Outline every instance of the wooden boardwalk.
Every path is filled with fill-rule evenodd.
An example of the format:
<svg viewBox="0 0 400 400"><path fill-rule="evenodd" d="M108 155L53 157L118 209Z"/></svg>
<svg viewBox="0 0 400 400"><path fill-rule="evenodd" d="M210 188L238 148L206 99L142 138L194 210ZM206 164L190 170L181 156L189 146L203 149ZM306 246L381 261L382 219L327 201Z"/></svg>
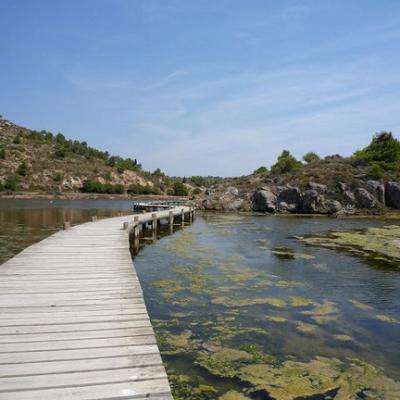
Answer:
<svg viewBox="0 0 400 400"><path fill-rule="evenodd" d="M59 232L40 242L29 247L13 258L0 266L0 400L113 399L152 399L163 400L172 399L168 381L145 305L139 281L133 266L129 249L128 231L122 229L123 223L134 219L124 216L87 223ZM139 215L139 222L154 220L154 214L147 213ZM169 211L157 212L157 219L170 216ZM174 215L181 215L181 208L172 210Z"/></svg>

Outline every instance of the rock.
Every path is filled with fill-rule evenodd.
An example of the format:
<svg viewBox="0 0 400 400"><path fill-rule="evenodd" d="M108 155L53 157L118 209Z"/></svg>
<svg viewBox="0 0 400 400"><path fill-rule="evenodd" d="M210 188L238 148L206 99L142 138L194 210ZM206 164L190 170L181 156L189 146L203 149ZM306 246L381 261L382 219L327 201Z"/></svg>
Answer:
<svg viewBox="0 0 400 400"><path fill-rule="evenodd" d="M228 187L224 194L224 196L226 196L233 197L238 195L239 194L239 190L237 188L233 187Z"/></svg>
<svg viewBox="0 0 400 400"><path fill-rule="evenodd" d="M278 207L279 211L286 212L301 212L302 198L300 190L298 187L293 187L288 185L288 186L278 188L279 192L277 199Z"/></svg>
<svg viewBox="0 0 400 400"><path fill-rule="evenodd" d="M383 182L372 180L367 180L367 185L370 190L375 197L376 197L378 201L384 205L385 205L385 187Z"/></svg>
<svg viewBox="0 0 400 400"><path fill-rule="evenodd" d="M340 202L336 201L337 200L326 199L323 195L319 194L316 190L306 190L302 197L302 212L307 213L331 214L335 214L339 212L343 208Z"/></svg>
<svg viewBox="0 0 400 400"><path fill-rule="evenodd" d="M253 211L272 212L276 212L276 196L269 187L263 187L252 194L251 201L252 209Z"/></svg>
<svg viewBox="0 0 400 400"><path fill-rule="evenodd" d="M400 209L400 184L396 182L390 181L386 183L385 192L385 201L387 206L392 208L399 209Z"/></svg>
<svg viewBox="0 0 400 400"><path fill-rule="evenodd" d="M362 188L357 188L354 192L354 197L356 202L357 208L366 209L372 208L376 206L377 201L375 197L369 192L366 189Z"/></svg>
<svg viewBox="0 0 400 400"><path fill-rule="evenodd" d="M318 192L317 190L306 190L302 196L302 200L301 211L305 213L314 213L318 212L318 210L321 204L321 197Z"/></svg>
<svg viewBox="0 0 400 400"><path fill-rule="evenodd" d="M315 191L319 193L325 193L327 190L327 186L325 185L314 182L309 182L307 186L308 186L308 188Z"/></svg>

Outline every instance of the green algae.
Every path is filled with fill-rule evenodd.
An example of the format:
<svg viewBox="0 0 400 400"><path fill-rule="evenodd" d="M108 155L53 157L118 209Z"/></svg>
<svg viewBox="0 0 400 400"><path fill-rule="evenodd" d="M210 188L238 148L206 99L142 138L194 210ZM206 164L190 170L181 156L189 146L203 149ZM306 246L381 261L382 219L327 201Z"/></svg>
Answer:
<svg viewBox="0 0 400 400"><path fill-rule="evenodd" d="M400 321L393 317L381 314L377 314L373 316L375 317L375 318L385 322L396 324L400 324Z"/></svg>
<svg viewBox="0 0 400 400"><path fill-rule="evenodd" d="M218 400L249 400L250 398L245 396L241 393L234 390L230 390L223 395L218 398Z"/></svg>
<svg viewBox="0 0 400 400"><path fill-rule="evenodd" d="M276 283L277 288L278 287L283 288L293 288L304 287L305 285L304 283L295 281L289 281L281 280Z"/></svg>
<svg viewBox="0 0 400 400"><path fill-rule="evenodd" d="M297 321L296 324L296 329L300 332L304 334L314 334L318 327L319 326L311 324L303 322L304 321Z"/></svg>
<svg viewBox="0 0 400 400"><path fill-rule="evenodd" d="M399 243L400 231L400 226L394 225L377 228L371 228L361 231L336 231L326 235L311 236L297 238L310 245L317 246L346 251L358 256L388 263L392 266L398 268L400 260L400 247Z"/></svg>
<svg viewBox="0 0 400 400"><path fill-rule="evenodd" d="M157 335L157 341L161 349L162 354L167 355L171 355L180 353L188 351L191 347L191 343L189 339L190 339L193 333L189 330L185 330L179 334L175 335L168 332L163 332Z"/></svg>
<svg viewBox="0 0 400 400"><path fill-rule="evenodd" d="M273 322L283 323L288 321L288 319L283 317L275 316L267 316L266 319Z"/></svg>
<svg viewBox="0 0 400 400"><path fill-rule="evenodd" d="M238 372L237 377L242 380L252 385L259 390L264 390L273 398L281 400L292 400L309 396L323 395L331 391L337 392L335 399L356 399L362 393L365 399L375 399L395 400L400 394L400 383L384 375L380 369L361 361L352 359L343 361L321 357L317 357L309 362L287 361L277 368L267 364L257 364L244 366Z"/></svg>
<svg viewBox="0 0 400 400"><path fill-rule="evenodd" d="M338 310L334 303L325 299L322 303L316 304L312 310L302 311L303 314L308 315L316 322L319 324L323 324L338 319Z"/></svg>
<svg viewBox="0 0 400 400"><path fill-rule="evenodd" d="M349 298L349 302L353 304L354 306L363 310L373 310L374 308L372 306L362 303L356 300L350 299Z"/></svg>
<svg viewBox="0 0 400 400"><path fill-rule="evenodd" d="M271 305L275 307L283 307L287 306L286 301L280 298L274 298L270 297L266 298L241 298L243 299L238 298L236 299L225 296L221 296L212 299L211 302L218 305L223 305L227 307L242 307L254 305L267 304Z"/></svg>
<svg viewBox="0 0 400 400"><path fill-rule="evenodd" d="M348 342L353 340L351 336L343 334L337 334L333 335L334 336L332 337L336 340L344 342Z"/></svg>
<svg viewBox="0 0 400 400"><path fill-rule="evenodd" d="M282 259L286 260L295 259L299 259L310 260L315 258L314 256L309 254L297 252L289 248L283 247L276 247L270 252L273 254Z"/></svg>
<svg viewBox="0 0 400 400"><path fill-rule="evenodd" d="M313 305L316 303L313 300L298 296L289 296L290 304L291 306L296 307L302 307L306 306Z"/></svg>
<svg viewBox="0 0 400 400"><path fill-rule="evenodd" d="M161 279L153 282L152 285L153 287L158 289L162 289L161 291L163 296L170 297L183 290L182 286L180 281L176 280L168 279Z"/></svg>

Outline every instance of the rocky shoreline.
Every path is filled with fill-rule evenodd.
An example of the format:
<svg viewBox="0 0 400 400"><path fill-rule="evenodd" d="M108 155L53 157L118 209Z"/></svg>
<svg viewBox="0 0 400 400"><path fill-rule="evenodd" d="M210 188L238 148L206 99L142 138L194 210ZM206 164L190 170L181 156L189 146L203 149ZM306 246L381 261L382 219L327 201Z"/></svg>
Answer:
<svg viewBox="0 0 400 400"><path fill-rule="evenodd" d="M196 201L199 208L205 210L228 211L248 211L283 214L299 214L344 215L356 215L360 214L373 215L381 215L400 208L400 184L393 181L386 182L374 180L369 180L359 187L351 188L346 182L339 182L336 187L332 187L311 181L306 184L303 188L288 184L282 184L270 178L263 185L251 190L240 190L232 185L222 190L213 187L207 190L204 195Z"/></svg>

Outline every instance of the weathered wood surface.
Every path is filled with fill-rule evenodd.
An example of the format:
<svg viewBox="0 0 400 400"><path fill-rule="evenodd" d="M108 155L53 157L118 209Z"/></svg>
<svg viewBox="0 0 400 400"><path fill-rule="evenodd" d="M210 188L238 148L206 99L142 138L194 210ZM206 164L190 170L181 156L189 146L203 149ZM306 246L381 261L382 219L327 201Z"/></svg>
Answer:
<svg viewBox="0 0 400 400"><path fill-rule="evenodd" d="M42 241L29 247L13 258L0 266L0 400L113 399L172 399L169 384L145 305L139 281L130 257L128 232L121 228L126 221L132 226L133 216L125 216L85 223L57 233ZM151 213L139 215L139 223L152 220ZM169 218L169 211L157 212L158 218ZM173 210L174 215L181 215L183 206Z"/></svg>

